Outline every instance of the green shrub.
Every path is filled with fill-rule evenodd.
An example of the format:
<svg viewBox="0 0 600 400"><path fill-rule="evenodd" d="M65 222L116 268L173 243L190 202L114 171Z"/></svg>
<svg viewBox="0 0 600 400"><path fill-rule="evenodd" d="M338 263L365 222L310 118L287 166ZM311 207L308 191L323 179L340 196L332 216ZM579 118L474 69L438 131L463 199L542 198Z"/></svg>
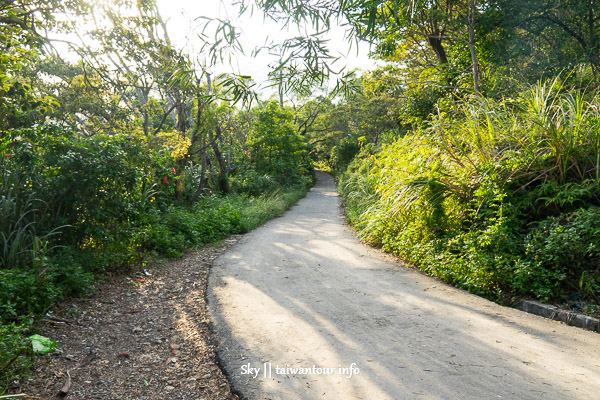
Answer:
<svg viewBox="0 0 600 400"><path fill-rule="evenodd" d="M18 377L24 374L28 371L32 364L33 355L30 343L25 338L31 330L31 321L19 325L13 324L4 324L0 323L0 395L4 394L9 385L11 385L13 377Z"/></svg>
<svg viewBox="0 0 600 400"><path fill-rule="evenodd" d="M27 318L32 315L42 315L61 295L61 289L55 285L55 273L52 269L48 269L42 275L37 271L25 271L17 269L0 269L0 322L8 323L13 322L19 322Z"/></svg>
<svg viewBox="0 0 600 400"><path fill-rule="evenodd" d="M292 124L293 114L285 108L280 108L277 102L270 101L263 104L258 108L255 122L247 141L247 149L242 156L241 167L234 177L235 181L231 189L254 195L258 195L271 192L275 188L285 185L291 186L301 184L303 176L312 173L308 151L308 147L301 136L296 132Z"/></svg>
<svg viewBox="0 0 600 400"><path fill-rule="evenodd" d="M529 232L525 239L525 255L516 263L513 284L516 289L546 301L553 299L565 299L574 293L580 293L582 297L591 298L596 301L600 300L600 270L598 266L600 262L600 207L590 207L556 217L551 217L541 222Z"/></svg>
<svg viewBox="0 0 600 400"><path fill-rule="evenodd" d="M233 192L245 194L252 196L259 196L266 193L271 193L275 191L281 186L278 179L274 176L259 172L253 169L245 169L245 170L237 172L230 181Z"/></svg>
<svg viewBox="0 0 600 400"><path fill-rule="evenodd" d="M331 149L329 160L329 164L332 169L341 171L347 167L357 153L359 152L360 148L356 139L348 137L345 137L336 145Z"/></svg>
<svg viewBox="0 0 600 400"><path fill-rule="evenodd" d="M356 226L362 239L399 255L423 270L465 289L498 300L517 294L532 296L545 301L563 301L574 294L583 300L599 302L600 296L598 261L598 206L600 202L600 135L597 97L585 102L582 93L561 92L559 85L555 82L534 87L517 104L476 98L440 109L428 128L422 128L381 147L375 154L358 154L338 182L345 200L349 222Z"/></svg>
<svg viewBox="0 0 600 400"><path fill-rule="evenodd" d="M303 185L299 185L266 195L250 198L240 198L244 205L241 209L240 222L240 233L248 232L252 230L273 218L283 215L289 207L305 196L308 188L314 183L312 177L305 177Z"/></svg>

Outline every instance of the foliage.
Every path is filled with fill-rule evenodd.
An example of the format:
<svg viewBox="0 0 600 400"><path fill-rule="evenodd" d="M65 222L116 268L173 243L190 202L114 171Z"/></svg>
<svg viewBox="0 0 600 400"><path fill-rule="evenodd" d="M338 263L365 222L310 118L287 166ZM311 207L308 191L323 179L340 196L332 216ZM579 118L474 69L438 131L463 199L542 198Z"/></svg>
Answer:
<svg viewBox="0 0 600 400"><path fill-rule="evenodd" d="M240 161L240 168L232 178L232 187L237 191L253 195L272 192L277 189L283 184L304 185L304 176L311 175L312 170L306 144L301 136L297 134L292 124L293 115L290 110L281 107L275 102L270 101L263 104L256 112L256 118L246 143L247 148L244 152L242 158L246 161L245 165Z"/></svg>
<svg viewBox="0 0 600 400"><path fill-rule="evenodd" d="M240 231L240 217L239 210L226 198L211 197L204 199L190 208L176 207L169 207L165 212L156 212L146 215L141 222L143 227L141 244L144 249L172 257L182 256L184 250L219 240L229 235Z"/></svg>
<svg viewBox="0 0 600 400"><path fill-rule="evenodd" d="M358 140L354 140L353 138L345 137L336 145L332 147L329 157L329 165L335 170L343 170L352 160L354 156L358 153L360 149Z"/></svg>
<svg viewBox="0 0 600 400"><path fill-rule="evenodd" d="M30 342L23 339L30 328L31 320L28 323L20 325L10 324L0 324L0 393L4 393L10 384L12 384L11 377L16 377L25 374L32 365L32 358L33 354Z"/></svg>
<svg viewBox="0 0 600 400"><path fill-rule="evenodd" d="M305 196L307 190L311 187L314 182L313 176L306 175L300 179L300 183L295 186L275 191L270 194L263 195L258 197L248 197L237 198L245 205L241 208L240 227L242 233L248 232L252 230L273 218L283 215L289 208L292 205Z"/></svg>
<svg viewBox="0 0 600 400"><path fill-rule="evenodd" d="M430 125L386 145L373 156L364 151L352 163L340 181L340 189L346 200L349 221L357 227L362 238L401 256L425 271L478 294L501 300L510 294L530 295L545 301L565 301L575 294L583 301L598 301L597 230L599 181L598 176L598 100L582 93L562 90L556 80L530 88L517 102L496 102L479 98L468 99L461 105L441 108Z"/></svg>
<svg viewBox="0 0 600 400"><path fill-rule="evenodd" d="M189 138L176 132L159 132L159 133L149 138L149 145L156 149L163 148L170 152L171 157L176 161L179 161L183 159L188 155L188 151L191 145L191 142Z"/></svg>
<svg viewBox="0 0 600 400"><path fill-rule="evenodd" d="M45 107L37 121L43 124L47 119L63 127L79 128L85 135L89 136L98 133L109 134L123 129L134 130L136 126L126 103L121 101L121 96L110 85L103 81L101 74L83 62L70 63L55 55L45 55L36 62L29 65L21 71L22 79L40 95L52 100L51 107ZM157 105L155 100L151 105ZM157 113L156 107L152 110Z"/></svg>
<svg viewBox="0 0 600 400"><path fill-rule="evenodd" d="M372 43L372 55L398 63L399 68L404 68L408 79L403 83L421 85L460 96L474 91L494 96L512 95L521 83L533 83L540 79L552 78L561 72L581 66L591 71L591 77L598 74L600 43L597 37L600 22L597 0L586 1L572 0L561 1L535 0L524 2L520 0L466 1L440 0L433 1L415 0L358 0L344 1L314 0L303 2L292 0L265 0L256 2L268 17L287 25L297 24L304 36L284 40L276 47L281 53L281 61L274 71L277 76L284 70L291 70L286 76L287 86L304 88L331 75L336 60L323 37L323 33L336 23L346 27L346 36L352 40L364 39ZM239 1L241 12L249 10L249 0Z"/></svg>
<svg viewBox="0 0 600 400"><path fill-rule="evenodd" d="M295 176L302 173L300 169L308 167L308 162L305 145L301 137L296 134L292 126L292 113L287 110L280 108L276 102L267 102L258 110L255 124L252 132L248 139L249 156L256 166L256 170L279 175L286 175Z"/></svg>
<svg viewBox="0 0 600 400"><path fill-rule="evenodd" d="M592 300L597 303L600 299L600 271L595 267L600 259L600 210L596 205L586 209L581 208L570 213L563 214L559 217L550 217L540 222L538 226L531 230L525 238L525 256L517 261L515 266L514 285L517 289L545 301L561 297L566 298L576 292L583 299Z"/></svg>
<svg viewBox="0 0 600 400"><path fill-rule="evenodd" d="M600 48L596 37L599 28L598 9L600 4L597 0L585 1L569 0L565 1L533 0L525 3L517 0L498 0L495 7L491 8L482 18L482 35L488 38L483 44L483 51L491 56L495 67L506 68L507 74L518 80L532 83L541 78L552 78L566 69L570 71L581 64L593 68L594 74L598 73Z"/></svg>
<svg viewBox="0 0 600 400"><path fill-rule="evenodd" d="M0 256L0 327L14 333L0 339L0 346L8 346L8 340L35 329L29 321L41 316L58 300L67 296L82 294L89 290L96 276L109 271L120 271L135 268L145 259L164 256L169 257L179 256L188 249L221 239L231 234L244 232L280 213L305 192L313 176L309 173L303 142L291 142L290 146L299 146L297 154L277 134L289 134L287 125L284 131L266 132L261 138L272 140L273 149L290 151L283 161L276 160L279 153L273 152L269 161L275 165L289 169L277 174L275 186L261 187L258 171L246 183L254 189L257 199L233 193L228 197L213 195L217 184L207 185L204 194L189 206L185 206L177 198L177 188L181 179L180 168L185 168L189 188L184 191L188 196L203 178L198 173L198 164L180 165L182 154L187 153L190 141L179 134L162 133L149 138L138 133L97 134L88 137L52 124L46 124L26 129L7 131L0 141L0 163L2 170L0 185L0 238L2 245ZM1 360L7 363L6 374L17 373L29 363L18 346ZM286 178L285 171L303 171L292 174ZM264 164L262 174L273 168ZM240 164L239 171L256 171L252 168L247 170ZM231 159L244 161L237 153ZM205 173L215 175L214 166ZM283 192L273 195L275 187ZM10 375L3 375L2 380L10 379ZM23 326L22 330L13 327Z"/></svg>

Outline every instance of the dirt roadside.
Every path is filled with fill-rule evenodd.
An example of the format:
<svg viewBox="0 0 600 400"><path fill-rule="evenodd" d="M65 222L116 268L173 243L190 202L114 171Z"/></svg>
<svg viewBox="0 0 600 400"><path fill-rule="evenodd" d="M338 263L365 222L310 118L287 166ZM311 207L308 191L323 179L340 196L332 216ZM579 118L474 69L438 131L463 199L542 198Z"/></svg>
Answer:
<svg viewBox="0 0 600 400"><path fill-rule="evenodd" d="M192 399L229 400L238 399L231 392L228 382L216 363L214 348L215 339L209 328L210 322L206 307L205 294L208 274L212 261L239 240L239 235L224 240L219 247L209 246L150 271L151 277L141 272L114 278L99 285L91 297L63 302L53 309L51 318L45 318L40 325L40 334L57 341L59 351L47 356L38 357L34 373L12 389L11 393L22 393L42 399L135 399L139 400L162 399Z"/></svg>

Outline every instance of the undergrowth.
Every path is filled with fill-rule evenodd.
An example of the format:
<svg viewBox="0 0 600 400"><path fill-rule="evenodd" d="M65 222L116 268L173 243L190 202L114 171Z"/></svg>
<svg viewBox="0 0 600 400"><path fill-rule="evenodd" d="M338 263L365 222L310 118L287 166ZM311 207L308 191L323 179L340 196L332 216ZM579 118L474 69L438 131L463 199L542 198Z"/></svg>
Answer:
<svg viewBox="0 0 600 400"><path fill-rule="evenodd" d="M125 228L127 233L92 249L76 250L63 249L47 262L51 267L42 275L35 271L25 271L17 269L6 270L0 269L0 363L1 393L17 378L27 372L34 359L30 343L24 338L35 331L35 319L40 317L57 301L66 296L84 294L90 289L96 275L109 269L134 268L155 257L178 257L188 250L222 239L230 235L248 232L272 218L282 215L288 208L304 196L312 181L308 178L302 186L286 187L277 192L257 197L251 197L234 194L221 197L207 197L192 207L170 207L164 211L146 215L142 224ZM116 259L125 264L118 265Z"/></svg>
<svg viewBox="0 0 600 400"><path fill-rule="evenodd" d="M346 201L348 220L356 226L362 239L400 256L422 270L469 291L502 302L510 302L513 296L527 296L546 302L571 305L573 310L595 312L600 300L600 119L598 98L565 89L555 80L532 88L519 99L499 102L477 97L439 108L430 125L411 132L376 150L365 148L354 159L339 181L339 189Z"/></svg>
<svg viewBox="0 0 600 400"><path fill-rule="evenodd" d="M56 126L44 126L5 133L0 139L0 395L29 368L34 358L27 336L35 333L37 321L59 300L88 293L94 281L105 274L131 271L151 259L177 257L190 250L235 234L248 232L269 219L280 215L303 196L314 181L301 144L297 152L288 146L284 157L274 158L240 169L231 179L231 188L218 184L215 171L207 172L216 182L211 188L208 184L191 205L185 205L200 185L202 165L192 163L180 168L169 149L131 133L85 137ZM265 132L259 145L278 138L274 133L267 137Z"/></svg>

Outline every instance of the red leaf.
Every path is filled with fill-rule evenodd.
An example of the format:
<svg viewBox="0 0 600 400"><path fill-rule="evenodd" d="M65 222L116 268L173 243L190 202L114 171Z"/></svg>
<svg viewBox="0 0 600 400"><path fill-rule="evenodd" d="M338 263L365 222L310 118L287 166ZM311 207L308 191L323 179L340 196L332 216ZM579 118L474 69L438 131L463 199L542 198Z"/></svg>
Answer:
<svg viewBox="0 0 600 400"><path fill-rule="evenodd" d="M170 350L172 355L176 355L179 351L178 349L179 347L178 345L170 344L169 347Z"/></svg>

